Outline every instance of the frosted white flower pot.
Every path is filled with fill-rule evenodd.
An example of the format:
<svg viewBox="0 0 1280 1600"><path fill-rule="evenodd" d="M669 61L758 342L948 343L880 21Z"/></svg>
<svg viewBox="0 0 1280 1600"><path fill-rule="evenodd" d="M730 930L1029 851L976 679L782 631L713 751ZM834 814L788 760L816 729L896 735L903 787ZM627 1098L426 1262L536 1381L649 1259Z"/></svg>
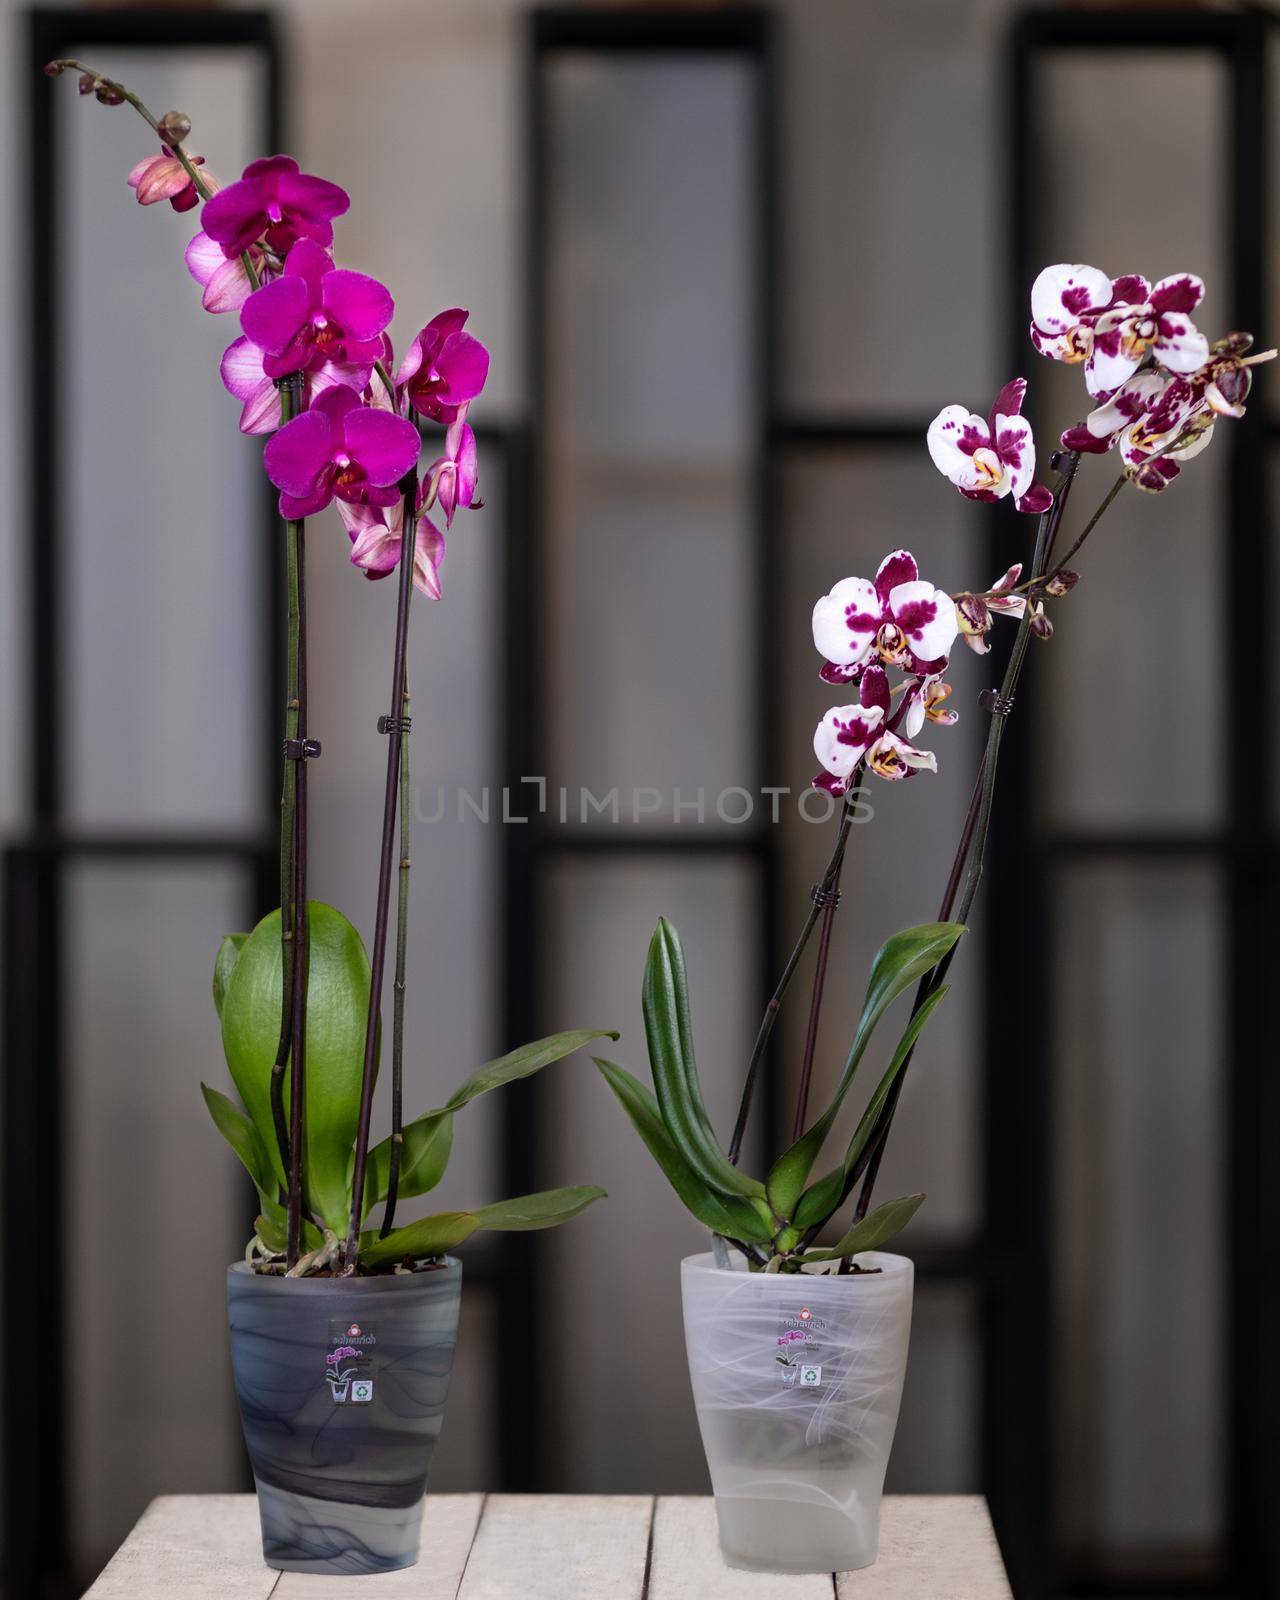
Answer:
<svg viewBox="0 0 1280 1600"><path fill-rule="evenodd" d="M717 1268L710 1253L688 1257L682 1262L682 1296L688 1361L699 1425L715 1494L721 1545L729 1565L748 1570L797 1573L847 1571L875 1562L883 1484L897 1421L907 1360L913 1293L913 1265L906 1257L870 1251L857 1258L859 1265L880 1270L852 1275L767 1274Z"/></svg>

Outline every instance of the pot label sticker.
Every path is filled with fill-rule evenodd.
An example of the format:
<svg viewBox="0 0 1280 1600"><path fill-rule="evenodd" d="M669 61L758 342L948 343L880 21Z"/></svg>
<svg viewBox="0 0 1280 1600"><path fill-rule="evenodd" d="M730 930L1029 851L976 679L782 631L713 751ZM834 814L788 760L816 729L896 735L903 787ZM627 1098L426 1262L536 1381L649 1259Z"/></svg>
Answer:
<svg viewBox="0 0 1280 1600"><path fill-rule="evenodd" d="M783 1388L818 1389L822 1383L822 1341L827 1329L826 1320L814 1314L810 1307L803 1306L780 1315L775 1340L774 1360Z"/></svg>
<svg viewBox="0 0 1280 1600"><path fill-rule="evenodd" d="M374 1399L373 1350L377 1342L375 1330L369 1325L334 1318L330 1323L324 1375L334 1404L368 1404Z"/></svg>

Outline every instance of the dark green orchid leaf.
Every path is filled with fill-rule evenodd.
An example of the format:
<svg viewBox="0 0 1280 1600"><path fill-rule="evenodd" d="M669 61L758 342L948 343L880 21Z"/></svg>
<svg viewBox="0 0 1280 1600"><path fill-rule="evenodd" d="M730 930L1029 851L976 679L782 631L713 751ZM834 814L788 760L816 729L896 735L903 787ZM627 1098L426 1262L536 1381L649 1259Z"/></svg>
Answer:
<svg viewBox="0 0 1280 1600"><path fill-rule="evenodd" d="M777 1160L767 1179L767 1195L777 1216L794 1220L794 1211L813 1167L851 1085L858 1066L880 1018L891 1003L946 956L964 932L964 926L954 923L930 923L903 930L887 940L875 958L859 1023L835 1096L818 1120Z"/></svg>
<svg viewBox="0 0 1280 1600"><path fill-rule="evenodd" d="M893 1057L870 1100L850 1142L843 1163L805 1191L796 1207L794 1222L802 1231L822 1224L845 1202L860 1172L862 1160L884 1106L923 1028L949 990L949 986L943 985L931 993L914 1013L896 1049Z"/></svg>
<svg viewBox="0 0 1280 1600"><path fill-rule="evenodd" d="M324 1224L345 1236L348 1216L350 1156L357 1126L370 982L369 965L359 933L336 908L315 901L309 903L309 974L306 1015L306 1093L304 1131L304 1162L310 1208ZM262 919L243 945L224 994L221 1017L224 1052L240 1097L264 1145L276 1182L283 1186L284 1175L271 1117L270 1082L279 1039L282 982L279 910ZM286 1073L285 1106L290 1103Z"/></svg>
<svg viewBox="0 0 1280 1600"><path fill-rule="evenodd" d="M658 1104L650 1090L621 1066L596 1057L595 1063L612 1089L648 1149L686 1208L705 1226L726 1237L750 1243L769 1243L774 1233L773 1225L766 1202L721 1193L706 1183L686 1164L673 1144L662 1119Z"/></svg>
<svg viewBox="0 0 1280 1600"><path fill-rule="evenodd" d="M443 1110L430 1113L405 1127L397 1192L398 1199L411 1198L430 1191L439 1183L446 1169L451 1151L453 1128L453 1112ZM365 1212L385 1200L388 1194L392 1141L389 1136L368 1153Z"/></svg>
<svg viewBox="0 0 1280 1600"><path fill-rule="evenodd" d="M249 935L240 933L226 935L220 944L215 963L212 985L212 992L216 1012L220 1018L226 989L242 948Z"/></svg>
<svg viewBox="0 0 1280 1600"><path fill-rule="evenodd" d="M685 968L679 937L673 925L662 917L650 943L644 978L643 1008L650 1061L658 1103L669 1137L684 1162L703 1183L722 1193L756 1198L764 1196L764 1186L732 1166L716 1137L702 1099L695 1058Z"/></svg>
<svg viewBox="0 0 1280 1600"><path fill-rule="evenodd" d="M264 1200L271 1198L275 1180L262 1140L256 1127L225 1094L201 1082L201 1091L214 1124L239 1158Z"/></svg>
<svg viewBox="0 0 1280 1600"><path fill-rule="evenodd" d="M808 1252L803 1256L804 1262L821 1262L837 1260L858 1253L877 1249L904 1229L927 1197L921 1192L884 1203L872 1211L851 1229L831 1248Z"/></svg>

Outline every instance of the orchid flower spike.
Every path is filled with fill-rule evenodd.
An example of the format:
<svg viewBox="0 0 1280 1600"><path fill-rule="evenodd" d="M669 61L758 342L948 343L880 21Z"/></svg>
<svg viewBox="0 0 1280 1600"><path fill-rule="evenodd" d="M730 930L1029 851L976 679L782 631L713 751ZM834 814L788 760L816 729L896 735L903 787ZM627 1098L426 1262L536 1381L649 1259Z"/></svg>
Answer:
<svg viewBox="0 0 1280 1600"><path fill-rule="evenodd" d="M943 408L928 429L927 444L935 466L969 499L990 502L1012 495L1019 510L1036 515L1045 512L1054 502L1049 488L1035 481L1035 443L1030 423L1020 415L1027 381L1020 377L1008 382L998 395L987 421L957 403Z"/></svg>

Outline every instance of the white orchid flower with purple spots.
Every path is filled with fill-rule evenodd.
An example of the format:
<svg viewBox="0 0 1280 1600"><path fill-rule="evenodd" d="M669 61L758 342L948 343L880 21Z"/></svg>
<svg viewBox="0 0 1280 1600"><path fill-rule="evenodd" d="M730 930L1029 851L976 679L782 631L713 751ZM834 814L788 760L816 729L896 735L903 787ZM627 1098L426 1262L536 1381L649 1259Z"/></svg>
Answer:
<svg viewBox="0 0 1280 1600"><path fill-rule="evenodd" d="M857 680L872 662L897 666L921 676L944 668L957 632L954 603L946 592L919 578L917 563L909 551L895 550L883 560L873 582L859 577L844 578L815 604L812 620L814 644L826 662L820 674L826 682L841 684Z"/></svg>
<svg viewBox="0 0 1280 1600"><path fill-rule="evenodd" d="M1060 263L1044 268L1034 282L1031 293L1032 321L1029 334L1038 353L1064 363L1086 362L1094 350L1094 328L1100 315L1117 307L1146 299L1150 287L1140 275L1123 275L1115 280L1101 270L1088 265Z"/></svg>
<svg viewBox="0 0 1280 1600"><path fill-rule="evenodd" d="M930 455L938 469L968 498L988 502L1012 495L1019 510L1039 515L1053 505L1050 489L1035 482L1035 443L1030 423L1020 415L1027 381L1019 376L1002 387L986 421L957 403L943 408L928 429L927 440Z"/></svg>
<svg viewBox="0 0 1280 1600"><path fill-rule="evenodd" d="M1189 318L1204 296L1202 279L1186 272L1164 277L1151 289L1142 278L1133 279L1133 298L1101 313L1094 323L1092 349L1086 365L1086 385L1091 396L1107 396L1117 390L1150 357L1159 366L1178 375L1194 372L1209 360L1209 343Z"/></svg>
<svg viewBox="0 0 1280 1600"><path fill-rule="evenodd" d="M1131 376L1102 404L1089 413L1084 422L1064 431L1061 442L1064 448L1079 453L1102 454L1114 448L1121 436L1157 405L1174 380L1164 373L1148 369Z"/></svg>
<svg viewBox="0 0 1280 1600"><path fill-rule="evenodd" d="M837 794L845 793L851 777L863 759L876 734L884 714L881 705L867 701L867 681L877 671L883 677L883 669L871 668L864 674L860 690L861 703L830 708L815 729L813 745L815 753L824 770L813 779L813 785Z"/></svg>
<svg viewBox="0 0 1280 1600"><path fill-rule="evenodd" d="M913 776L920 770L936 772L937 766L935 753L917 747L910 742L923 726L929 712L922 683L911 684L896 715L891 715L891 696L887 676L881 668L871 667L864 674L860 690L861 701L868 712L879 708L881 712L881 730L867 748L864 759L868 770L889 781L898 781ZM930 698L937 700L936 683Z"/></svg>

